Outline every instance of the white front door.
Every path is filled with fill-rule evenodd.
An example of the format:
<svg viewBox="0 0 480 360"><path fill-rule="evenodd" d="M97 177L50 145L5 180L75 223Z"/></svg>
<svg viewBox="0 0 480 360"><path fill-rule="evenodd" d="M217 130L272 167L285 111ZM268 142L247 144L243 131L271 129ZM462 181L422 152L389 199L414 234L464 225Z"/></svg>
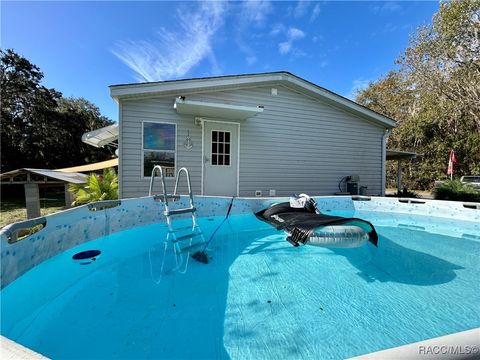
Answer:
<svg viewBox="0 0 480 360"><path fill-rule="evenodd" d="M239 124L208 121L204 121L204 136L203 140L204 148L204 173L203 186L205 195L232 196L237 195L238 147Z"/></svg>

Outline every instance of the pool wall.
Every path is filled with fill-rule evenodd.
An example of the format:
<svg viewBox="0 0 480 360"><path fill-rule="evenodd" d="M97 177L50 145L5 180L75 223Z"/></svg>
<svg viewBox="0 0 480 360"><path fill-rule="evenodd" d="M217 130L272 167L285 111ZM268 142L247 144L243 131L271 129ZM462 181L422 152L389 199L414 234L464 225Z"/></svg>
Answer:
<svg viewBox="0 0 480 360"><path fill-rule="evenodd" d="M74 246L117 232L139 226L165 222L163 203L153 197L148 197L100 202L78 207L36 219L9 225L0 230L1 252L1 287L4 287L38 264ZM480 204L429 200L370 197L334 196L330 197L314 197L321 211L369 211L408 214L412 215L412 227L415 222L415 215L423 215L446 218L445 227L451 221L463 220L480 223ZM198 217L225 216L232 197L219 197L197 196L195 202ZM258 211L276 202L289 201L285 198L233 198L231 215L247 214ZM46 222L45 227L32 235L13 243L8 243L15 229L30 228L38 219ZM171 208L188 207L188 197L185 196L172 204ZM178 216L186 218L189 214ZM477 236L474 234L464 234L468 236Z"/></svg>
<svg viewBox="0 0 480 360"><path fill-rule="evenodd" d="M0 230L1 262L1 286L4 287L35 266L52 257L75 246L110 234L140 226L165 222L163 204L152 196L134 199L100 202L71 209L47 216L10 225ZM377 197L359 197L342 196L340 197L314 197L322 212L337 211L353 212L358 211L389 213L393 219L398 218L399 226L417 226L417 215L436 217L444 219L441 223L444 228L454 228L453 223L457 221L475 222L474 233L459 235L480 239L480 203L468 203L428 200L387 198ZM465 344L478 347L479 328L468 332L451 335L440 340L434 339L429 342L416 343L363 356L362 359L385 358L429 358L418 353L419 346L434 344ZM224 216L233 198L228 197L199 197L194 198L198 217ZM250 214L277 202L288 201L288 198L234 198L231 215ZM34 234L16 242L10 243L9 239L16 230L30 227L37 222L45 222L44 228ZM19 352L28 352L33 359L37 355L7 339L2 339L2 346L7 358L16 358ZM188 197L183 197L172 205L171 209L188 206ZM424 222L421 226L428 226L428 232L446 231ZM476 354L469 353L456 358L473 358ZM259 228L264 224L259 221Z"/></svg>

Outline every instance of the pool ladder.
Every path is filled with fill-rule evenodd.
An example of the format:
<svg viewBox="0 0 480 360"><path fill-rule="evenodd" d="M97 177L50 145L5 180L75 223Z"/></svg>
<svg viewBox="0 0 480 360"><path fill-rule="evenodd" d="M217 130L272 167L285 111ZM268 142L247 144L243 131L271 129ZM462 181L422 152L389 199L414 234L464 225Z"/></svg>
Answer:
<svg viewBox="0 0 480 360"><path fill-rule="evenodd" d="M167 240L171 240L175 246L176 252L184 252L189 251L201 245L205 244L204 235L198 225L196 217L196 209L193 198L190 176L187 168L183 167L178 170L173 194L168 194L166 190L165 176L162 168L160 165L156 165L152 170L149 191L149 196L152 196L154 180L158 173L161 181L163 194L155 195L155 199L159 199L163 202L164 208L164 212L163 213L166 218L168 227ZM169 207L169 200L175 201L180 199L180 195L177 194L179 181L180 178L183 173L185 174L188 188L189 202L190 206L185 208L171 209ZM191 213L192 225L173 229L171 216ZM186 230L190 230L190 232L180 236L178 233ZM199 238L200 242L193 242L194 238ZM189 242L186 246L185 242ZM181 248L180 244L184 244Z"/></svg>

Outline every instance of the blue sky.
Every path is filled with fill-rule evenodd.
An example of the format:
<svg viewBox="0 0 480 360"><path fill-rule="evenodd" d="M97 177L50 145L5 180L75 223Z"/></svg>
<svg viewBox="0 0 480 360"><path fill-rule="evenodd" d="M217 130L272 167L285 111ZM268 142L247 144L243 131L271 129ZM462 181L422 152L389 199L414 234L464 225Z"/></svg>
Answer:
<svg viewBox="0 0 480 360"><path fill-rule="evenodd" d="M66 96L84 97L99 106L103 114L116 121L118 108L109 95L108 85L132 82L286 70L342 95L351 97L355 90L394 68L394 61L407 46L409 37L418 26L429 23L440 5L437 1L367 2L322 1L276 2L260 1L238 2L90 2L18 2L1 1L1 48L12 48L39 66L45 75L44 84L60 91Z"/></svg>

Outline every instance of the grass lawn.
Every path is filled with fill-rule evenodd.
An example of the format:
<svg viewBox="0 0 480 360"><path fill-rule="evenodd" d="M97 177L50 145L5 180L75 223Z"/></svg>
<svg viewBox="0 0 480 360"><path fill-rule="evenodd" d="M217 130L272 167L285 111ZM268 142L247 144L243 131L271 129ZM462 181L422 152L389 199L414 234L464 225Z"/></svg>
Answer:
<svg viewBox="0 0 480 360"><path fill-rule="evenodd" d="M18 196L14 198L2 198L0 208L0 228L1 228L9 224L27 219L27 215L25 205L25 198ZM41 215L45 215L57 212L62 210L65 208L64 199L64 193L48 193L46 194L41 194L40 202L41 210Z"/></svg>

